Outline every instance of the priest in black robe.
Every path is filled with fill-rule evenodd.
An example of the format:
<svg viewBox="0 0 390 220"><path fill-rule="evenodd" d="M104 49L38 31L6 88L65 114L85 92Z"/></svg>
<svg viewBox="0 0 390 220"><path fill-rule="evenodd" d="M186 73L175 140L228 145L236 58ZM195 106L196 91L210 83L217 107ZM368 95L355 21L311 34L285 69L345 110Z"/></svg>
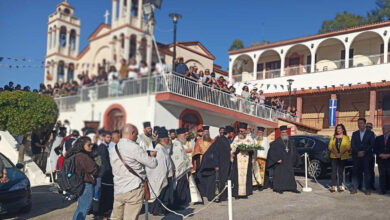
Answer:
<svg viewBox="0 0 390 220"><path fill-rule="evenodd" d="M273 142L271 144L268 154L268 167L273 170L273 189L275 192L282 193L285 191L288 191L296 193L301 193L297 189L297 185L295 180L294 171L294 167L299 166L300 162L300 157L295 145L293 141L289 139L287 128L287 126L280 126L280 137Z"/></svg>
<svg viewBox="0 0 390 220"><path fill-rule="evenodd" d="M230 166L230 144L228 139L233 137L233 127L227 126L225 130L224 135L220 136L210 147L203 156L203 158L198 172L197 177L199 181L198 187L203 197L207 197L210 202L216 196L222 192L227 182L229 176ZM227 189L217 198L217 201L223 201L227 199Z"/></svg>

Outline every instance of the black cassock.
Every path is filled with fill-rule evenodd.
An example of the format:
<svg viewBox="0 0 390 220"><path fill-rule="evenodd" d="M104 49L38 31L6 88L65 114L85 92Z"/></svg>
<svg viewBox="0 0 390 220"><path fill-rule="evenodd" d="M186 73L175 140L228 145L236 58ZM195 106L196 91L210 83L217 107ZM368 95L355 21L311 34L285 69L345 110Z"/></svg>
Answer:
<svg viewBox="0 0 390 220"><path fill-rule="evenodd" d="M202 197L206 197L210 202L216 195L216 188L218 185L218 192L222 192L222 191L226 184L228 179L230 167L230 146L229 142L227 138L223 136L217 139L209 148L202 157L202 161L198 172L197 173L197 177L199 182L198 187ZM227 189L220 197L220 200L226 200L227 196ZM220 167L219 168L218 174L215 170L216 167Z"/></svg>
<svg viewBox="0 0 390 220"><path fill-rule="evenodd" d="M271 143L270 148L268 154L267 161L269 170L272 170L273 182L273 189L276 191L296 191L297 187L294 174L294 167L297 167L300 163L300 157L293 142L290 140L286 143L280 138ZM281 165L276 162L282 160Z"/></svg>

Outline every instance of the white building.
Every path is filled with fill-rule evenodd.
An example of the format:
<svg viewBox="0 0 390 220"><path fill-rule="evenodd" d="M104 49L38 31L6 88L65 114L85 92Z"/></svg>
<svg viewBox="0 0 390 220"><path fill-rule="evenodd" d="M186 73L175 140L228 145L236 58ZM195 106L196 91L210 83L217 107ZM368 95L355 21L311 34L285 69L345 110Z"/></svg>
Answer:
<svg viewBox="0 0 390 220"><path fill-rule="evenodd" d="M167 74L144 79L123 81L118 88L109 83L88 87L79 88L78 95L56 98L60 113L59 120L69 120L73 129L80 129L92 121L96 126L111 130L119 129L126 123L132 123L141 129L143 121L151 121L153 125L164 126L169 129L173 128L186 127L195 130L204 124L210 125L212 135L217 135L219 126L233 125L241 121L249 123L251 127L262 126L269 128L278 128L278 117L290 118L289 116L275 112L268 108L246 104L246 102L226 93L174 75ZM81 73L94 74L103 63L119 67L121 59L136 58L137 61L146 60L149 64L157 59L157 54L152 40L153 26L144 21L142 13L142 0L113 0L111 24L100 24L88 39L89 45L78 54L80 31L80 20L74 16L74 9L66 1L57 5L57 11L49 16L45 84L52 84L60 81L65 82L76 80L76 76ZM227 75L219 66L213 63L215 58L199 41L177 42L177 57L183 57L188 66L197 66L199 70L208 69L218 75ZM173 44L165 45L157 42L159 52L169 65L172 61Z"/></svg>
<svg viewBox="0 0 390 220"><path fill-rule="evenodd" d="M301 122L321 130L329 128L328 133L332 133L334 128L330 120L336 118L336 123L343 123L350 132L356 129L357 118L362 117L373 123L378 132L383 124L390 123L390 68L389 57L390 21L370 24L352 28L261 45L237 50L229 51L229 78L235 81L239 93L244 82L251 87L255 86L264 91L269 98L281 97L286 102L292 98L291 105L297 107L297 116ZM337 106L330 106L329 100L338 100ZM290 92L288 80L292 83Z"/></svg>

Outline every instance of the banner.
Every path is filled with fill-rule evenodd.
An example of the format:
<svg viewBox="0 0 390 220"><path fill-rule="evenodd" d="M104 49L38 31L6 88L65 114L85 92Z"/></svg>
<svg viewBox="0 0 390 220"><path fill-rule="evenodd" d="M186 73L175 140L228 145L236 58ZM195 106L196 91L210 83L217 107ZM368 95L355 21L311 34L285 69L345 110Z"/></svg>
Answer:
<svg viewBox="0 0 390 220"><path fill-rule="evenodd" d="M336 118L337 104L337 100L335 99L330 99L329 104L329 126L336 126Z"/></svg>

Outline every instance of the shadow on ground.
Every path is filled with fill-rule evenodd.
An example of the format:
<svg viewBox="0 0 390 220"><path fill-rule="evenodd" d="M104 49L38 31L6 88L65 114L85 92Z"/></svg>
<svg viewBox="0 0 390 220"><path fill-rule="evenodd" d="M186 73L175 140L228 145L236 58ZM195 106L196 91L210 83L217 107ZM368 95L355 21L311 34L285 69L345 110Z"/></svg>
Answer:
<svg viewBox="0 0 390 220"><path fill-rule="evenodd" d="M18 213L11 213L1 216L0 215L0 219L29 219L43 215L49 213L58 209L62 209L67 207L71 205L74 201L69 201L65 200L63 195L56 192L51 192L50 190L51 186L38 186L31 188L32 192L32 207L30 212L24 214Z"/></svg>

